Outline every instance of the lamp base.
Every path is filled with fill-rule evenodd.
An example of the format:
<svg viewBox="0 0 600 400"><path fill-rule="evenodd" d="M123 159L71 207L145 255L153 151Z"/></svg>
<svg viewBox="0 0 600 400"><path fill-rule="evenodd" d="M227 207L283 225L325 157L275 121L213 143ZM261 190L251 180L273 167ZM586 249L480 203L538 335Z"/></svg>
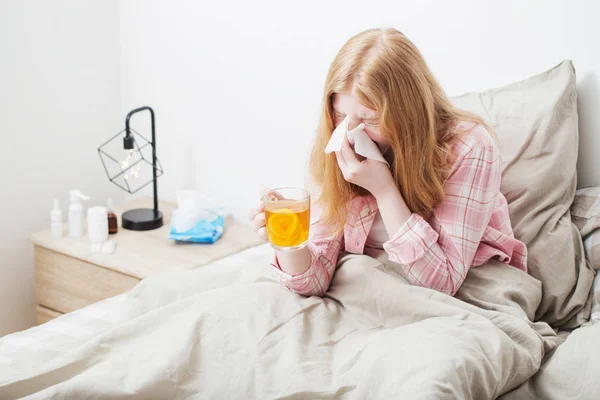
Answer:
<svg viewBox="0 0 600 400"><path fill-rule="evenodd" d="M162 212L151 209L141 209L128 210L122 214L122 227L125 229L137 231L144 231L158 229L163 225L163 216Z"/></svg>

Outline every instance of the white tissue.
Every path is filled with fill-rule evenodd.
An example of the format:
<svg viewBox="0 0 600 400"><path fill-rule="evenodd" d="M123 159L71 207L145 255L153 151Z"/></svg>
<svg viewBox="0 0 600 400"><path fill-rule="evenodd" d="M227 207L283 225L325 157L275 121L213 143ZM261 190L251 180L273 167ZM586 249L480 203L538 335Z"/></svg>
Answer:
<svg viewBox="0 0 600 400"><path fill-rule="evenodd" d="M194 191L178 190L176 193L178 208L173 213L171 219L171 225L175 228L176 232L186 232L195 227L200 220L212 220L219 216L225 217L227 214L223 208L216 205L216 202L206 196Z"/></svg>
<svg viewBox="0 0 600 400"><path fill-rule="evenodd" d="M341 150L342 144L345 136L347 135L349 143L354 146L354 152L364 157L389 164L385 159L377 146L368 136L364 131L364 125L362 123L352 130L348 132L348 127L349 117L346 117L333 132L329 142L326 147L325 152L326 153L336 152Z"/></svg>

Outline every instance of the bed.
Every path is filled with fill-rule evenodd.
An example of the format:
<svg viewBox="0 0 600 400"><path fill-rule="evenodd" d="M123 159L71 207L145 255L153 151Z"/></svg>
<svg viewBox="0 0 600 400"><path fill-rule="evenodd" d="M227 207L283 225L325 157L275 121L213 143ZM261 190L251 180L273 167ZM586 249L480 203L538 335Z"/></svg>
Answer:
<svg viewBox="0 0 600 400"><path fill-rule="evenodd" d="M529 274L494 261L470 271L456 298L407 284L402 272L387 262L384 254L342 254L330 289L324 298L306 298L289 292L278 283L268 268L273 253L266 244L234 254L198 269L146 278L130 291L63 316L38 327L0 339L0 399L91 398L222 398L299 399L303 398L520 399L598 398L600 382L593 374L600 369L600 326L590 321L594 300L593 239L587 256L583 238L596 233L599 210L590 191L576 197L576 164L578 145L575 69L569 60L550 70L521 82L480 93L472 93L453 99L459 106L481 114L496 130L503 157L503 192L507 199L516 236L526 243L529 253Z"/></svg>

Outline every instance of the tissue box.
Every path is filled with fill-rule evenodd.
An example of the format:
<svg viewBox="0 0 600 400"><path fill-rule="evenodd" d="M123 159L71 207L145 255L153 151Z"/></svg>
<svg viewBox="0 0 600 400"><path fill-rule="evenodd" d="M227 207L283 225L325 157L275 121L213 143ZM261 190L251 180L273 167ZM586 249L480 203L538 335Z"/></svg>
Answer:
<svg viewBox="0 0 600 400"><path fill-rule="evenodd" d="M202 243L213 243L222 236L224 229L224 218L225 214L223 209L216 206L214 201L194 191L178 190L177 194L178 208L173 213L171 220L169 238L176 241Z"/></svg>
<svg viewBox="0 0 600 400"><path fill-rule="evenodd" d="M224 230L224 217L219 215L212 219L204 219L197 222L193 228L182 232L178 232L175 227L171 224L169 238L176 241L199 243L213 243L219 239L222 235Z"/></svg>

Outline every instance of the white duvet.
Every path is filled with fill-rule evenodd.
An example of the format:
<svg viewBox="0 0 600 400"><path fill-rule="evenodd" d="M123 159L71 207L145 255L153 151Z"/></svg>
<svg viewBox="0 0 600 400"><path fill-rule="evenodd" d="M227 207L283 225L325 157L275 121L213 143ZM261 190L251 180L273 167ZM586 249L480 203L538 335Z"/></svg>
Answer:
<svg viewBox="0 0 600 400"><path fill-rule="evenodd" d="M494 398L521 385L537 371L545 354L560 342L552 329L545 323L529 323L541 299L540 283L518 269L496 262L472 269L457 298L406 284L399 272L371 257L350 255L342 258L326 298L306 298L285 290L272 278L269 268L270 252L264 245L192 271L149 277L128 293L64 316L36 328L0 339L0 398L161 398L165 399L204 398L208 399L341 398L479 399Z"/></svg>

